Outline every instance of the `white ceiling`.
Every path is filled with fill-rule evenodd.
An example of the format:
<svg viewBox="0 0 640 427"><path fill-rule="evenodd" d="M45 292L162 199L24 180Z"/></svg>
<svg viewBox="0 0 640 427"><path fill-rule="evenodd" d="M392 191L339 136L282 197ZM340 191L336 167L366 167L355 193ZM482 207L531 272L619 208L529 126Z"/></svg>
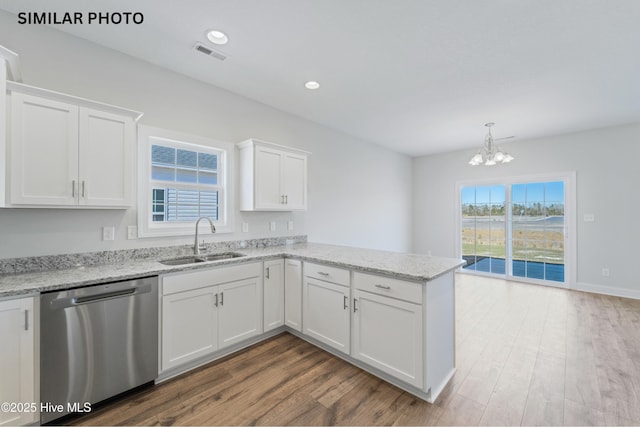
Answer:
<svg viewBox="0 0 640 427"><path fill-rule="evenodd" d="M640 121L640 0L189 0L19 0L0 0L0 8L13 12L136 11L144 13L143 25L60 25L56 28L358 137L413 156L480 146L485 133L484 122L495 121L494 137L510 136L527 139ZM231 41L219 50L230 56L222 62L191 50L197 40L206 44L205 31L214 28L226 31ZM311 92L302 86L306 80L318 80L322 87Z"/></svg>

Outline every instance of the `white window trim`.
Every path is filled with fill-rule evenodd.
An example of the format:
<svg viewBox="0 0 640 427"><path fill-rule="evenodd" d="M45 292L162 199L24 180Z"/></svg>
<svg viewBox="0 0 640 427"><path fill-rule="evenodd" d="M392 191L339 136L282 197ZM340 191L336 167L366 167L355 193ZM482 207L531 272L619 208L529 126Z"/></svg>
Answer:
<svg viewBox="0 0 640 427"><path fill-rule="evenodd" d="M460 194L462 187L471 186L503 185L509 187L514 184L534 182L565 181L565 282L559 282L546 281L504 274L506 280L572 289L576 289L577 275L577 266L576 205L576 171L536 174L520 176L513 176L483 179L473 179L456 182L456 251L457 257L462 258L461 223L461 205ZM458 271L466 274L495 277L495 274L471 271L460 267ZM510 195L508 187L504 203L509 203Z"/></svg>
<svg viewBox="0 0 640 427"><path fill-rule="evenodd" d="M195 151L201 146L223 151L223 161L222 174L218 175L224 189L220 195L219 220L214 222L216 229L216 233L234 233L233 215L234 199L234 190L233 183L235 159L235 144L216 140L200 136L144 125L138 125L138 186L138 207L137 211L138 223L138 238L182 236L192 236L194 232L194 223L177 224L173 223L151 224L151 191L152 187L150 178L151 164L151 158L150 153L154 138L167 141L169 146L173 140L176 145L192 145ZM203 220L200 224L204 237L208 231L208 225Z"/></svg>

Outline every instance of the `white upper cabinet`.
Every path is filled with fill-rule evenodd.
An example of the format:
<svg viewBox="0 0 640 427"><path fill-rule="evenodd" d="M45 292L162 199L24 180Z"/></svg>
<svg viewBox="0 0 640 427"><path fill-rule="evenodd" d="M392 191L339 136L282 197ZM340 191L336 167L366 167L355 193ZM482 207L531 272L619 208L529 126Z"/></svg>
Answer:
<svg viewBox="0 0 640 427"><path fill-rule="evenodd" d="M140 117L139 113L14 83L7 83L10 99L10 135L8 143L10 158L7 171L10 189L6 201L8 206L38 207L129 208L132 204L135 139L135 121Z"/></svg>
<svg viewBox="0 0 640 427"><path fill-rule="evenodd" d="M240 187L241 195L240 209L246 211L301 211L307 209L307 156L311 153L253 139L238 144L240 155Z"/></svg>
<svg viewBox="0 0 640 427"><path fill-rule="evenodd" d="M10 180L11 184L10 203L16 205L58 205L62 206L77 205L78 201L77 193L79 149L78 139L79 131L78 106L18 93L12 93L10 150L11 154L10 168L11 172Z"/></svg>
<svg viewBox="0 0 640 427"><path fill-rule="evenodd" d="M81 108L79 113L80 117L80 145L79 180L81 187L79 193L79 204L91 206L130 206L132 201L135 137L134 121L130 118L118 115L85 108Z"/></svg>

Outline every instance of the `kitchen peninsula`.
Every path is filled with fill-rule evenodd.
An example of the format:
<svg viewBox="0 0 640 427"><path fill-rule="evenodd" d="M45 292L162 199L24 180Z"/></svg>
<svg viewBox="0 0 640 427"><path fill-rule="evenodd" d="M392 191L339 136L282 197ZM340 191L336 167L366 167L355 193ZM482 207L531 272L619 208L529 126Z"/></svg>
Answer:
<svg viewBox="0 0 640 427"><path fill-rule="evenodd" d="M305 242L307 236L300 236L287 245L284 239L262 239L255 241L227 242L210 245L205 252L214 253L231 250L237 255L223 260L179 265L164 265L160 261L190 255L193 249L187 246L142 249L4 260L0 266L0 300L37 299L42 292L83 287L158 275L160 285L160 364L157 382L164 380L282 332L289 332L425 400L433 402L455 371L454 336L454 270L464 264L462 260ZM199 292L216 302L215 307L207 304L207 310L213 310L220 336L214 344L193 351L182 340L182 336L197 334L198 327L189 330L189 335L181 328L182 316L194 316L198 307L176 305L182 296ZM246 283L243 305L234 306L234 288ZM224 327L230 328L225 342ZM203 320L201 327L212 328ZM67 267L54 270L55 265Z"/></svg>

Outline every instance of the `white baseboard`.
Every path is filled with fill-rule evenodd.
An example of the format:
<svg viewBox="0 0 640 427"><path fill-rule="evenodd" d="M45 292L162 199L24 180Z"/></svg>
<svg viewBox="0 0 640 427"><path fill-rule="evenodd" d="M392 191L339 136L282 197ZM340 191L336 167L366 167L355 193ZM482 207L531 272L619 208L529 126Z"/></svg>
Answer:
<svg viewBox="0 0 640 427"><path fill-rule="evenodd" d="M574 289L581 291L601 294L613 296L623 297L636 299L640 299L640 289L632 289L609 286L602 285L582 282L577 282Z"/></svg>

